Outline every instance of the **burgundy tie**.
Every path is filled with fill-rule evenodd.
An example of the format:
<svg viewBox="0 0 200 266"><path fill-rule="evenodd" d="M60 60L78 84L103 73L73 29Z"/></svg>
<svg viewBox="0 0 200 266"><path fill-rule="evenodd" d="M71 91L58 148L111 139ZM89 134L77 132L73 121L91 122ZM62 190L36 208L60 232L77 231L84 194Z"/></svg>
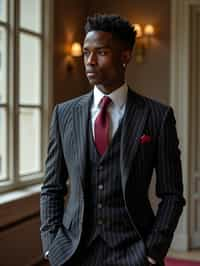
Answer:
<svg viewBox="0 0 200 266"><path fill-rule="evenodd" d="M109 97L105 96L104 96L101 101L100 103L101 109L95 121L94 127L95 143L97 149L101 156L102 155L103 155L108 147L109 143L109 129L110 119L109 114L107 111L109 105L112 100Z"/></svg>

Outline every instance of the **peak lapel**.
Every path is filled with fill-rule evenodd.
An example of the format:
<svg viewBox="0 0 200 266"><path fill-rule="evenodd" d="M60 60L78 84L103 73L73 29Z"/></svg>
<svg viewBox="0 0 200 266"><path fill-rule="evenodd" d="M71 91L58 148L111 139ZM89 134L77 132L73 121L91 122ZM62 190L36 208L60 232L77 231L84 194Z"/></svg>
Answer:
<svg viewBox="0 0 200 266"><path fill-rule="evenodd" d="M125 196L125 189L127 181L133 161L137 151L141 135L145 126L145 123L148 116L148 109L143 98L129 89L126 109L123 122L121 142L121 148L120 161L122 180L122 187Z"/></svg>
<svg viewBox="0 0 200 266"><path fill-rule="evenodd" d="M93 92L90 92L81 99L81 101L74 107L73 112L73 127L74 147L74 153L77 155L75 156L76 160L75 165L77 165L76 173L80 178L81 176L82 182L84 176L86 163L87 143L87 136L89 120L89 114L90 108L92 101Z"/></svg>

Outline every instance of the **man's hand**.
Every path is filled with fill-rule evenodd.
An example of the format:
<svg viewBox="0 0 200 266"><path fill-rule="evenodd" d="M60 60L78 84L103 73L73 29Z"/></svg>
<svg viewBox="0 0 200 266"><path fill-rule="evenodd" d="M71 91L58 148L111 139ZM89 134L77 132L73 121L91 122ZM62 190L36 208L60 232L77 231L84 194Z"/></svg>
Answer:
<svg viewBox="0 0 200 266"><path fill-rule="evenodd" d="M150 265L155 265L156 263L156 261L150 257L147 257L148 261L149 261Z"/></svg>

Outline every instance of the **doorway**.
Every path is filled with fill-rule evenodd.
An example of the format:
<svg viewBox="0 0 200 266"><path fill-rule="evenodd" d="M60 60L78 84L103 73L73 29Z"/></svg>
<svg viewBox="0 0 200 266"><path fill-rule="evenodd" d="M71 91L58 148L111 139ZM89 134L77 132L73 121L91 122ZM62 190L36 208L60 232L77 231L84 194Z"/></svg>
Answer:
<svg viewBox="0 0 200 266"><path fill-rule="evenodd" d="M180 145L182 152L183 175L185 196L187 204L175 235L175 240L172 246L177 250L187 250L196 248L200 248L200 74L200 0L171 0L172 13L171 44L171 84L170 88L171 94L171 104L175 110L176 116L178 133L180 138Z"/></svg>

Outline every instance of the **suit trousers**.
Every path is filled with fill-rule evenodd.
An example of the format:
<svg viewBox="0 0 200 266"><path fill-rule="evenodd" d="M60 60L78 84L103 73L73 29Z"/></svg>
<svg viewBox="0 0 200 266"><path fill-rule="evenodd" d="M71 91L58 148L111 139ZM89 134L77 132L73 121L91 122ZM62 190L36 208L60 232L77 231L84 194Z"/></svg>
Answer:
<svg viewBox="0 0 200 266"><path fill-rule="evenodd" d="M110 247L99 235L91 244L90 246L86 248L79 246L76 252L63 266L148 266L150 265L146 257L141 258L141 260L136 262L135 259L135 254L134 245L127 245L127 243L121 243L123 244L116 246L118 247Z"/></svg>

